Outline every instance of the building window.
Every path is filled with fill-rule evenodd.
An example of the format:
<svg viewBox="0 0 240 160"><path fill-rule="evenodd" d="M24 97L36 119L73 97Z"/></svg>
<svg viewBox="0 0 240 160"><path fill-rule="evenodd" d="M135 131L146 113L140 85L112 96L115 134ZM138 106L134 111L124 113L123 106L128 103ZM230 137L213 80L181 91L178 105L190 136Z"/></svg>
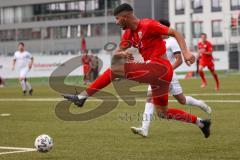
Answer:
<svg viewBox="0 0 240 160"><path fill-rule="evenodd" d="M186 1L182 0L175 0L175 13L176 15L180 15L185 13L185 3L184 2Z"/></svg>
<svg viewBox="0 0 240 160"><path fill-rule="evenodd" d="M3 8L3 24L10 24L14 23L14 8L13 7L9 7L7 8Z"/></svg>
<svg viewBox="0 0 240 160"><path fill-rule="evenodd" d="M68 27L66 26L62 26L60 27L54 27L52 28L53 36L54 39L63 39L69 37L67 36L68 34Z"/></svg>
<svg viewBox="0 0 240 160"><path fill-rule="evenodd" d="M41 28L33 28L32 31L32 39L35 40L41 39Z"/></svg>
<svg viewBox="0 0 240 160"><path fill-rule="evenodd" d="M15 41L16 39L16 31L14 30L4 30L0 31L0 40L3 41Z"/></svg>
<svg viewBox="0 0 240 160"><path fill-rule="evenodd" d="M50 39L51 37L51 28L49 27L45 28L42 28L41 31L41 35L42 39Z"/></svg>
<svg viewBox="0 0 240 160"><path fill-rule="evenodd" d="M240 12L238 15L234 15L234 13L231 17L231 35L234 36L240 36Z"/></svg>
<svg viewBox="0 0 240 160"><path fill-rule="evenodd" d="M68 27L67 26L63 26L61 27L60 28L60 38L67 38L68 36Z"/></svg>
<svg viewBox="0 0 240 160"><path fill-rule="evenodd" d="M92 24L91 27L91 36L104 36L104 31L105 29L104 24Z"/></svg>
<svg viewBox="0 0 240 160"><path fill-rule="evenodd" d="M222 10L221 1L223 0L211 0L211 8L212 12L214 12L221 11Z"/></svg>
<svg viewBox="0 0 240 160"><path fill-rule="evenodd" d="M175 25L175 29L179 32L185 37L185 23L176 23Z"/></svg>
<svg viewBox="0 0 240 160"><path fill-rule="evenodd" d="M30 29L19 29L17 32L17 40L31 40L32 38L32 29L28 28Z"/></svg>
<svg viewBox="0 0 240 160"><path fill-rule="evenodd" d="M225 49L225 45L221 44L219 45L214 45L213 47L213 51L224 51Z"/></svg>
<svg viewBox="0 0 240 160"><path fill-rule="evenodd" d="M222 21L220 20L213 20L212 23L212 37L221 37L222 35Z"/></svg>
<svg viewBox="0 0 240 160"><path fill-rule="evenodd" d="M240 0L231 0L231 10L240 10Z"/></svg>
<svg viewBox="0 0 240 160"><path fill-rule="evenodd" d="M192 0L192 6L194 13L202 13L203 11L203 0Z"/></svg>
<svg viewBox="0 0 240 160"><path fill-rule="evenodd" d="M88 31L89 33L88 28L89 30L88 26L89 25L81 25L81 36L85 37L88 36Z"/></svg>
<svg viewBox="0 0 240 160"><path fill-rule="evenodd" d="M195 38L199 38L201 34L203 31L202 22L200 21L195 21L197 22L193 22L193 37Z"/></svg>
<svg viewBox="0 0 240 160"><path fill-rule="evenodd" d="M234 43L230 44L229 48L230 46L230 51L233 52L238 52L238 44L237 43Z"/></svg>
<svg viewBox="0 0 240 160"><path fill-rule="evenodd" d="M70 37L73 38L77 38L78 36L78 26L76 25L74 26L69 27L71 28L70 31Z"/></svg>

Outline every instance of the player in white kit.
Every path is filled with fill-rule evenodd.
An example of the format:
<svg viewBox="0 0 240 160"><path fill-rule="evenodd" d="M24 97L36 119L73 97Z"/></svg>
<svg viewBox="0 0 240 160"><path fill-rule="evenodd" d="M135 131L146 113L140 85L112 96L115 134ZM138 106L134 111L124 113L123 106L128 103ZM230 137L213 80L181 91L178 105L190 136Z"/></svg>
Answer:
<svg viewBox="0 0 240 160"><path fill-rule="evenodd" d="M174 71L172 80L170 86L169 91L170 93L180 104L185 105L195 106L201 109L209 114L211 113L211 108L201 100L198 100L190 96L184 96L182 88L178 80L177 76ZM139 128L135 127L131 127L132 133L140 135L147 138L151 119L153 115L154 110L154 106L152 102L151 101L151 86L149 86L148 89L148 97L147 101L145 105L145 110L143 116L142 122L142 126ZM172 37L164 37L166 43L167 57L171 63L174 70L182 64L182 61L181 50L179 46L177 40ZM167 20L160 20L160 23L168 27L170 27L170 22Z"/></svg>
<svg viewBox="0 0 240 160"><path fill-rule="evenodd" d="M18 51L17 51L14 53L13 64L12 70L14 70L16 65L19 72L19 79L22 89L24 97L25 96L27 92L27 88L28 90L30 95L32 95L33 91L31 84L27 81L27 73L31 70L33 63L34 60L32 55L27 51L25 51L25 46L23 42L20 42L18 45Z"/></svg>

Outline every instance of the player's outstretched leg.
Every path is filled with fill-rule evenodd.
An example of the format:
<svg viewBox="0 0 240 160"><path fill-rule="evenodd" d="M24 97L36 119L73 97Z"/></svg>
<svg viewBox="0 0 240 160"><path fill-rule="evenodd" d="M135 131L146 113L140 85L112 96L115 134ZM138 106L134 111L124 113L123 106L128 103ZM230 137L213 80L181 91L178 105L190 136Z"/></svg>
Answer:
<svg viewBox="0 0 240 160"><path fill-rule="evenodd" d="M162 118L171 119L195 124L200 128L206 138L208 138L210 135L210 131L211 121L206 119L206 120L200 118L178 109L168 109L165 114L164 112L163 114L162 110L157 109L158 115ZM137 134L143 137L147 137L151 120L151 116L153 115L154 108L154 104L152 103L146 103L145 110L143 116L144 116L142 122L142 127L131 127L131 131L135 134ZM146 117L148 118L145 118Z"/></svg>
<svg viewBox="0 0 240 160"><path fill-rule="evenodd" d="M111 69L109 68L91 84L87 87L87 89L80 94L79 95L69 94L63 94L62 96L66 99L72 102L79 107L82 107L89 96L91 96L97 92L98 91L110 84L113 79L115 79L115 76L113 76L113 73Z"/></svg>
<svg viewBox="0 0 240 160"><path fill-rule="evenodd" d="M195 124L200 128L203 133L206 139L207 138L210 136L210 131L211 121L209 120L202 119L194 115L188 113L179 109L176 109L170 108L166 110L166 108L163 109L163 110L159 106L155 109L157 109L157 114L158 112L159 117L167 119L171 119L184 122ZM166 111L164 111L165 109Z"/></svg>

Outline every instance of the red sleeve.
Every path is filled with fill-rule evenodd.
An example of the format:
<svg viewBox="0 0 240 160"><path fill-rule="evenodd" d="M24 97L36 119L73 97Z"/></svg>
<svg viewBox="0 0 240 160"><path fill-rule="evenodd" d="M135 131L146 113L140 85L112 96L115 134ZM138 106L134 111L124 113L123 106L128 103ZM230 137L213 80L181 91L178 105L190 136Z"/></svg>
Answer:
<svg viewBox="0 0 240 160"><path fill-rule="evenodd" d="M200 49L200 42L198 42L197 45L198 49Z"/></svg>
<svg viewBox="0 0 240 160"><path fill-rule="evenodd" d="M168 35L169 31L169 27L163 25L157 21L152 21L149 26L150 31L154 33L157 33L161 35Z"/></svg>
<svg viewBox="0 0 240 160"><path fill-rule="evenodd" d="M213 50L213 47L211 43L209 42L208 41L207 52L211 52L212 54Z"/></svg>

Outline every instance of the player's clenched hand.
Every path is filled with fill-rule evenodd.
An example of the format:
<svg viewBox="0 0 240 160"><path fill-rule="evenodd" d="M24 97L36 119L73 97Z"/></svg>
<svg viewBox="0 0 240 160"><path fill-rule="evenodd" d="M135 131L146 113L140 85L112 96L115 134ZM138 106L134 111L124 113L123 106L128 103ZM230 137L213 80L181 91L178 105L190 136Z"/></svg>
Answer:
<svg viewBox="0 0 240 160"><path fill-rule="evenodd" d="M29 66L29 70L33 69L32 68L32 63L30 63Z"/></svg>
<svg viewBox="0 0 240 160"><path fill-rule="evenodd" d="M131 53L127 51L121 51L117 50L116 52L115 50L114 56L119 57L120 57L124 58L128 60L133 60L134 59L132 53Z"/></svg>
<svg viewBox="0 0 240 160"><path fill-rule="evenodd" d="M126 50L126 57L128 61L133 61L134 59L134 58L131 52L127 52Z"/></svg>
<svg viewBox="0 0 240 160"><path fill-rule="evenodd" d="M114 53L115 58L116 57L120 57L125 58L128 56L126 56L126 52L120 50L116 50Z"/></svg>
<svg viewBox="0 0 240 160"><path fill-rule="evenodd" d="M185 63L189 66L195 62L195 56L188 51L187 50L184 54L183 52Z"/></svg>

